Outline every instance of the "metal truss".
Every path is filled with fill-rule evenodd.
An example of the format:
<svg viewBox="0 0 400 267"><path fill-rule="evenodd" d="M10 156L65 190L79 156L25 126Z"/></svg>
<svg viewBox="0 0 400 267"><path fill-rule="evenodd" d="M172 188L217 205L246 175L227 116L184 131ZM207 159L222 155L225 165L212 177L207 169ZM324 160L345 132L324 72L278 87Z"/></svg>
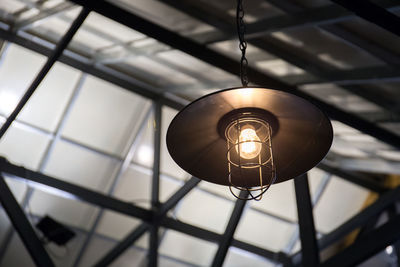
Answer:
<svg viewBox="0 0 400 267"><path fill-rule="evenodd" d="M148 210L114 198L110 196L120 175L129 164L130 153L134 146L134 141L122 164L119 172L115 177L108 196L34 171L11 164L4 158L0 158L0 172L14 177L19 177L30 183L32 187L47 186L69 194L69 197L140 219L144 222L134 230L121 242L99 261L95 266L105 266L109 264L136 241L146 231L150 231L150 243L148 255L148 266L157 266L160 226L175 230L189 235L219 244L219 248L213 262L213 266L222 266L229 247L233 246L287 265L297 264L301 262L308 266L319 266L319 252L351 231L365 224L373 217L381 213L400 198L400 187L383 193L377 201L327 235L316 241L312 210L312 203L308 187L307 176L298 177L295 181L296 196L299 219L299 227L302 246L302 261L299 253L291 258L282 252L277 253L234 239L233 236L245 206L245 201L237 201L225 232L221 235L168 217L167 212L172 208L192 189L200 182L197 178L191 178L171 197L164 203L159 202L161 105L167 105L178 109L183 107L184 103L165 96L158 90L133 78L101 65L94 65L88 60L68 51L63 54L65 48L88 14L92 10L123 24L228 72L237 75L236 62L204 46L154 24L108 2L72 0L85 7L59 45L53 50L52 44L36 43L29 39L29 34L25 33L17 34L11 30L0 29L0 37L24 46L49 57L47 62L27 91L26 95L0 130L0 137L4 134L54 63L58 60L83 71L118 85L153 100L156 125L152 190L152 209ZM371 231L344 251L321 263L322 266L351 266L360 262L400 238L399 215L392 216L387 223ZM369 122L334 107L300 91L295 87L252 68L253 81L294 93L317 104L333 118L375 137L400 149L400 138L393 134ZM0 201L36 264L40 266L50 266L54 265L33 230L22 209L14 198L2 175L0 181ZM349 176L347 178L379 192L386 190L372 181L360 181L359 177ZM101 218L101 212L82 248L82 252L75 261L75 267L79 264L80 258L95 232L96 225ZM257 35L266 32L260 25L253 25L252 34ZM22 21L15 29L22 29L32 22ZM58 128L52 143L60 138L60 128ZM49 15L58 13L61 7L49 11ZM217 26L224 31L227 25L219 22ZM293 25L293 19L284 21L288 25ZM387 28L395 33L399 28ZM337 9L345 17L350 15ZM329 24L336 19L328 17ZM277 22L278 28L283 26ZM27 199L24 203L29 201L29 193ZM304 20L303 24L310 23Z"/></svg>
<svg viewBox="0 0 400 267"><path fill-rule="evenodd" d="M128 241L134 241L147 230L147 228L154 224L168 228L202 239L213 242L220 242L222 235L167 217L166 216L167 212L181 200L199 181L197 178L193 178L177 191L171 198L161 205L158 211L148 210L141 208L131 204L91 190L86 188L69 183L10 163L4 158L0 158L0 168L1 172L13 178L21 178L29 182L32 187L42 188L42 186L54 188L67 194L74 199L82 201L143 220L143 224L129 235L129 240L126 240L123 250L119 250L120 255L126 248L133 244ZM267 258L268 260L288 261L288 257L281 253L275 253L265 249L237 240L233 240L231 245ZM97 266L104 266L101 259ZM111 261L117 257L114 253ZM64 193L59 196L66 197ZM102 258L105 259L108 255ZM107 258L106 263L109 263Z"/></svg>

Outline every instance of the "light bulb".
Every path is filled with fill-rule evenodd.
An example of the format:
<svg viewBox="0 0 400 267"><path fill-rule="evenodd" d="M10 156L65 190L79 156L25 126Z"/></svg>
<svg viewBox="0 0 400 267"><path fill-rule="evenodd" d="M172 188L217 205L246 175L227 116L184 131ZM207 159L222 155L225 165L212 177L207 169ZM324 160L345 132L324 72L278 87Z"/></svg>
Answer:
<svg viewBox="0 0 400 267"><path fill-rule="evenodd" d="M246 128L242 130L241 131L239 136L240 148L240 156L245 159L251 159L259 155L260 151L261 151L262 145L259 141L260 141L260 139L253 128Z"/></svg>

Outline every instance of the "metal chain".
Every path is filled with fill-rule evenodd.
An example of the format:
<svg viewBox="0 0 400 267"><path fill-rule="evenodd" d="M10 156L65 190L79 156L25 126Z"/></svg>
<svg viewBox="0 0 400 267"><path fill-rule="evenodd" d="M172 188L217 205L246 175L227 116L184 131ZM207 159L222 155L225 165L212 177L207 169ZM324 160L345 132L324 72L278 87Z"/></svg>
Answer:
<svg viewBox="0 0 400 267"><path fill-rule="evenodd" d="M240 68L240 76L242 84L243 87L247 87L248 83L248 79L247 72L248 62L245 55L246 53L247 43L245 39L246 26L243 19L244 17L244 11L243 7L242 0L237 0L236 20L238 37L239 39L239 48L241 51L242 57L241 55Z"/></svg>

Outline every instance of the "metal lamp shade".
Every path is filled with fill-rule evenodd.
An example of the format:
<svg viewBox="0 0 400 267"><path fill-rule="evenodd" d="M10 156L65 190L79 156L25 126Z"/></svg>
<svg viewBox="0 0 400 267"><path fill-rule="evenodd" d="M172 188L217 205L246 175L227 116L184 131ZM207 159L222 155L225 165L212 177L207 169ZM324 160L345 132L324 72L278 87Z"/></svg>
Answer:
<svg viewBox="0 0 400 267"><path fill-rule="evenodd" d="M328 152L332 142L333 134L331 123L324 113L311 103L297 96L280 91L264 88L253 87L251 88L232 88L207 95L191 103L178 113L171 123L167 133L167 146L170 154L176 163L191 175L210 182L223 185L229 185L227 163L227 141L221 133L224 118L237 110L255 109L266 112L259 115L267 122L272 125L272 144L273 158L276 169L276 184L296 177L308 171L320 162ZM257 186L260 181L251 178L251 173L248 179L244 179L239 182L238 186L249 187Z"/></svg>

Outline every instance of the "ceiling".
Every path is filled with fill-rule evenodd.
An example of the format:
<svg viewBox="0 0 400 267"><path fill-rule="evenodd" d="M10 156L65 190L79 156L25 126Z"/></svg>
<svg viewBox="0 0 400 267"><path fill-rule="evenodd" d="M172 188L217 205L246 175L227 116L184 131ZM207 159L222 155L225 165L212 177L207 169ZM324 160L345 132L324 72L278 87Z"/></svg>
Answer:
<svg viewBox="0 0 400 267"><path fill-rule="evenodd" d="M135 205L148 210L152 209L153 176L154 166L159 166L160 179L159 198L163 204L192 177L177 166L167 152L165 138L168 125L179 109L194 99L220 89L239 86L239 63L240 53L235 32L235 1L127 0L110 1L4 0L0 2L0 126L5 122L51 53L85 5L91 11L62 55L51 69L9 129L0 141L0 154L14 164ZM383 192L398 184L400 172L400 68L400 40L393 30L354 13L328 0L253 0L244 2L247 31L250 84L290 91L315 103L332 119L334 138L332 148L322 163L308 173L315 228L319 239L327 236L370 204ZM141 224L141 220L96 206L53 190L36 187L5 172L7 183L33 224L47 214L73 229L78 234L65 249L50 245L46 248L56 266L91 266ZM230 246L223 266L278 266L285 259L298 254L301 248L294 182L289 181L271 187L261 202L247 202L234 236L235 240L263 250L258 254L244 246ZM224 236L236 203L227 188L202 181L181 200L168 214L169 218ZM158 254L160 266L210 266L219 248L218 242L186 233L164 225L160 227ZM19 237L14 233L6 212L0 209L0 266L35 266ZM113 262L113 266L145 266L152 234L146 233ZM378 0L369 2L396 16L400 13L399 1ZM379 263L394 264L392 255L380 254ZM160 141L157 145L157 126L160 122Z"/></svg>

